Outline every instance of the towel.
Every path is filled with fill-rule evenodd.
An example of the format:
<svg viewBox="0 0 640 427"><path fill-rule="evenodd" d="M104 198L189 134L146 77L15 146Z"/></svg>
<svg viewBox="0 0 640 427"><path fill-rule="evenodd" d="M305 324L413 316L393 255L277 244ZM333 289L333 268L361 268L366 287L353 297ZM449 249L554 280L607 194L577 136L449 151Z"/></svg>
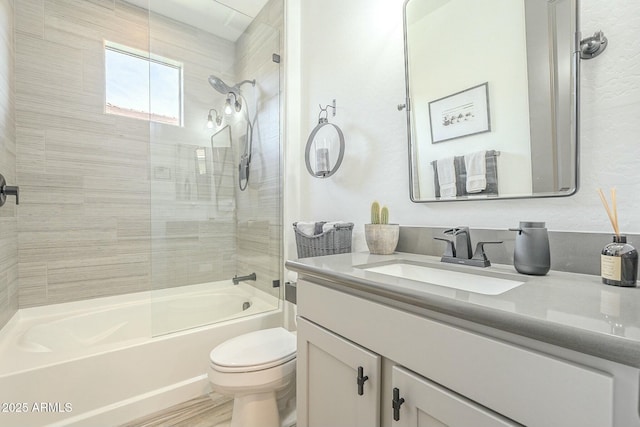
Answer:
<svg viewBox="0 0 640 427"><path fill-rule="evenodd" d="M449 198L457 196L456 185L456 176L454 162L454 158L452 157L437 160L437 171L441 198Z"/></svg>
<svg viewBox="0 0 640 427"><path fill-rule="evenodd" d="M323 227L326 222L326 221L315 222L314 235L317 235L323 233Z"/></svg>
<svg viewBox="0 0 640 427"><path fill-rule="evenodd" d="M315 232L316 222L310 222L298 221L296 224L296 228L303 234L307 236L311 237L315 235Z"/></svg>
<svg viewBox="0 0 640 427"><path fill-rule="evenodd" d="M335 221L331 222L327 222L323 224L323 227L322 232L325 232L330 230L334 228L339 225L347 224L347 222L345 221Z"/></svg>
<svg viewBox="0 0 640 427"><path fill-rule="evenodd" d="M487 185L486 174L486 151L479 151L464 156L465 166L467 174L466 179L466 191L469 193L477 193L485 190Z"/></svg>

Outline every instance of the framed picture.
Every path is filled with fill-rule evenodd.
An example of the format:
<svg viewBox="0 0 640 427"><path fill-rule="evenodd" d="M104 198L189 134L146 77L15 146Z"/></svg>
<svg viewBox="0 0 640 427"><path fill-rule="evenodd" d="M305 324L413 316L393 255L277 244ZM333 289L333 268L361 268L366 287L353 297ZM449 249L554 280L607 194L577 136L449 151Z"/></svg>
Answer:
<svg viewBox="0 0 640 427"><path fill-rule="evenodd" d="M462 137L490 131L490 121L488 83L484 83L440 99L429 102L429 116L431 131L432 143L437 143Z"/></svg>

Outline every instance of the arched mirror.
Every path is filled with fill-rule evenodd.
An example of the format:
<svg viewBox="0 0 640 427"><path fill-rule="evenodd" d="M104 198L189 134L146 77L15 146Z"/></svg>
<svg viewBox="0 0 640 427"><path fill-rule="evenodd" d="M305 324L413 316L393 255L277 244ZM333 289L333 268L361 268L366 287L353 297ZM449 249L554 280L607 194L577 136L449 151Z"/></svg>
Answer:
<svg viewBox="0 0 640 427"><path fill-rule="evenodd" d="M579 61L578 0L407 0L404 6L407 113L410 149L411 199L415 202L567 196L576 193L578 186L578 83Z"/></svg>

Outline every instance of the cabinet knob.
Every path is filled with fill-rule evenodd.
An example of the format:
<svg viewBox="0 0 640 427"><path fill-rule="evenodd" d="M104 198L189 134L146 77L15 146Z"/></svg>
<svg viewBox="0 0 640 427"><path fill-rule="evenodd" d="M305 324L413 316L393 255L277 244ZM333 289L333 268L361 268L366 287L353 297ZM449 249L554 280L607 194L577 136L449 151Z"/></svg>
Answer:
<svg viewBox="0 0 640 427"><path fill-rule="evenodd" d="M399 421L400 419L400 408L405 401L405 399L400 397L399 393L400 393L398 388L394 388L393 391L392 407L393 409L393 417L394 421Z"/></svg>
<svg viewBox="0 0 640 427"><path fill-rule="evenodd" d="M368 376L364 376L363 368L364 367L360 366L357 369L358 373L357 380L358 391L358 395L360 396L364 395L364 384L369 378Z"/></svg>

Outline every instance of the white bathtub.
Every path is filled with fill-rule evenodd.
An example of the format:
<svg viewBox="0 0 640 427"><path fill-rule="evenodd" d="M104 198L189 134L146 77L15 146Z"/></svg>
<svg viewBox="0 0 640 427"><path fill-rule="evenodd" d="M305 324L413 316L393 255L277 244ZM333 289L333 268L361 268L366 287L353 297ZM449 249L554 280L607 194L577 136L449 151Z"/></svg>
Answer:
<svg viewBox="0 0 640 427"><path fill-rule="evenodd" d="M177 288L32 308L20 310L0 332L0 426L38 426L42 425L113 426L206 393L208 388L206 373L209 352L217 344L233 336L259 329L282 325L282 312L279 308L278 299L245 284L234 286L230 281L195 285Z"/></svg>

